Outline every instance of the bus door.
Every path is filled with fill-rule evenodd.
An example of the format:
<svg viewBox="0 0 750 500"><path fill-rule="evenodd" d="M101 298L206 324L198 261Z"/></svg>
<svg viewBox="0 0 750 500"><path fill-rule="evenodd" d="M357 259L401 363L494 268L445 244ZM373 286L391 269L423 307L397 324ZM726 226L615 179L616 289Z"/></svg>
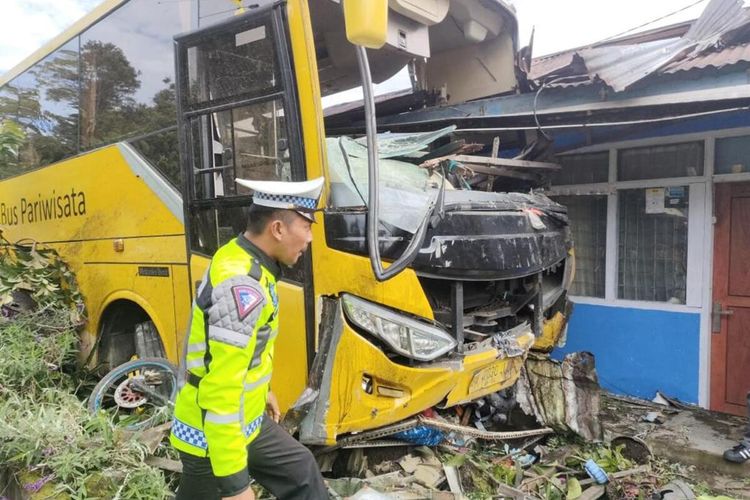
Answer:
<svg viewBox="0 0 750 500"><path fill-rule="evenodd" d="M246 212L251 203L251 191L235 183L236 178L282 181L301 181L307 178L301 144L299 116L285 29L283 5L273 2L218 25L177 37L175 43L181 159L184 177L183 194L188 245L191 258L191 281L195 286L201 279L211 256L220 246L245 230ZM280 331L275 350L275 364L285 369L275 371L272 385L284 412L305 388L310 356L314 354L313 296L310 251L294 267L283 270L278 289L280 300Z"/></svg>

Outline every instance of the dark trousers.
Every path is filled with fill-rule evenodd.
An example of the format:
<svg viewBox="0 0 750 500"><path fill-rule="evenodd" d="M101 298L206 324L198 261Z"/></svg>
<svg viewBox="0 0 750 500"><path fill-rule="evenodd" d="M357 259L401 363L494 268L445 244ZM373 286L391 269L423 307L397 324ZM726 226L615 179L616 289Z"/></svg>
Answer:
<svg viewBox="0 0 750 500"><path fill-rule="evenodd" d="M745 432L743 440L743 443L746 447L750 447L750 391L747 395L747 403L748 423Z"/></svg>
<svg viewBox="0 0 750 500"><path fill-rule="evenodd" d="M324 500L329 498L321 473L311 452L291 436L279 425L270 418L264 418L259 435L248 445L248 468L250 476L280 500ZM221 498L215 478L212 471L209 459L180 453L183 466L183 471L175 500L217 500Z"/></svg>

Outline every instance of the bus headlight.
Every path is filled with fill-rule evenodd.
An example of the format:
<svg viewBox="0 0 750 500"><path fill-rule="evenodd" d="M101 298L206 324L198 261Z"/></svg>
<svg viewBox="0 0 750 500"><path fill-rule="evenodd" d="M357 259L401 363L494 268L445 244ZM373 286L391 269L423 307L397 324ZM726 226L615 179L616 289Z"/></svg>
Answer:
<svg viewBox="0 0 750 500"><path fill-rule="evenodd" d="M446 332L434 326L426 324L394 312L386 308L347 294L343 294L342 299L346 316L353 323L383 341L396 352L404 356L420 361L431 361L454 349L456 345L456 340Z"/></svg>

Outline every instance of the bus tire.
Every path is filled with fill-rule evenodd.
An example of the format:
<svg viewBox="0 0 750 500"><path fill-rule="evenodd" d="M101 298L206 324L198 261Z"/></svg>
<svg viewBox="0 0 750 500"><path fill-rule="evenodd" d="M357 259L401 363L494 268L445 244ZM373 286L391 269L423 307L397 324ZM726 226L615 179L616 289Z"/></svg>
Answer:
<svg viewBox="0 0 750 500"><path fill-rule="evenodd" d="M135 339L135 350L139 358L163 358L167 356L155 325L153 321L149 320L135 325L134 331Z"/></svg>
<svg viewBox="0 0 750 500"><path fill-rule="evenodd" d="M128 300L120 299L109 304L101 316L101 321L98 329L97 364L102 375L136 356L141 358L152 357L165 357L165 352L157 329L151 318L144 309L134 302Z"/></svg>

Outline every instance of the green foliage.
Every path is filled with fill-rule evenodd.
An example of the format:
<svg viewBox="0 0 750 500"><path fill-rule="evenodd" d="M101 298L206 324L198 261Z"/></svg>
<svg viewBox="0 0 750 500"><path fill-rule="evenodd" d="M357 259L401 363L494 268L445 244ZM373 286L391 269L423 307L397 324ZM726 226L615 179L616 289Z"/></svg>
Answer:
<svg viewBox="0 0 750 500"><path fill-rule="evenodd" d="M10 120L0 121L0 173L4 176L12 175L18 171L18 159L19 151L25 140L26 135L21 127L15 122Z"/></svg>
<svg viewBox="0 0 750 500"><path fill-rule="evenodd" d="M169 489L161 471L143 463L149 449L135 435L123 433L105 414L91 415L81 401L71 393L77 382L62 369L75 359L77 346L75 330L67 310L47 310L0 321L0 359L5 360L0 365L0 464L12 471L27 490L39 492L34 498L103 498L163 499L169 495Z"/></svg>
<svg viewBox="0 0 750 500"><path fill-rule="evenodd" d="M148 451L145 446L132 437L122 437L111 422L102 415L92 416L78 399L68 392L57 389L44 389L35 400L16 394L10 394L0 402L0 431L0 463L20 471L29 470L40 472L50 483L56 493L65 493L72 498L107 498L159 499L167 497L168 491L162 472L143 463Z"/></svg>
<svg viewBox="0 0 750 500"><path fill-rule="evenodd" d="M48 387L71 388L71 379L61 371L63 367L72 365L75 361L75 354L78 343L77 335L67 312L46 311L42 313L17 316L14 320L4 320L0 325L0 357L3 361L0 365L0 384L3 394L9 392L35 394L39 389Z"/></svg>
<svg viewBox="0 0 750 500"><path fill-rule="evenodd" d="M0 306L7 306L15 301L19 292L27 294L33 299L38 309L68 309L71 323L78 325L82 324L85 318L84 313L83 298L78 288L74 274L54 249L41 247L35 243L27 246L10 243L0 235Z"/></svg>
<svg viewBox="0 0 750 500"><path fill-rule="evenodd" d="M624 445L613 448L609 446L601 445L592 445L585 448L582 454L572 456L568 461L568 465L581 467L588 459L593 459L605 472L610 473L626 470L635 467L634 462L624 457L622 453Z"/></svg>

